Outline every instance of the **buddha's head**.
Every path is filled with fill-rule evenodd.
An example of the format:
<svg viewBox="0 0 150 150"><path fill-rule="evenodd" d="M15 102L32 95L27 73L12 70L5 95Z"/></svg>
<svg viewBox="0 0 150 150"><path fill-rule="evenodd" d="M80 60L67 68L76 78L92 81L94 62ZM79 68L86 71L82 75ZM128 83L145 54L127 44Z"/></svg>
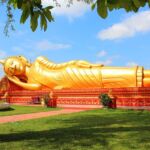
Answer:
<svg viewBox="0 0 150 150"><path fill-rule="evenodd" d="M29 63L25 57L21 56L14 56L10 57L4 60L0 60L0 63L3 64L5 73L8 75L12 76L25 75L27 65L28 67L29 65Z"/></svg>

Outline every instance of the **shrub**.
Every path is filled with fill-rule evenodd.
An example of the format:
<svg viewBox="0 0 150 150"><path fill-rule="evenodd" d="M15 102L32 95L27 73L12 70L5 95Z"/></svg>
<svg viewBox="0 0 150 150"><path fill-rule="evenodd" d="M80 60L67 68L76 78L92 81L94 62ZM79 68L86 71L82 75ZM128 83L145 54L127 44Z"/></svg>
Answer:
<svg viewBox="0 0 150 150"><path fill-rule="evenodd" d="M112 99L110 98L108 94L102 93L104 94L100 94L99 97L100 100L103 106L109 108L112 103Z"/></svg>

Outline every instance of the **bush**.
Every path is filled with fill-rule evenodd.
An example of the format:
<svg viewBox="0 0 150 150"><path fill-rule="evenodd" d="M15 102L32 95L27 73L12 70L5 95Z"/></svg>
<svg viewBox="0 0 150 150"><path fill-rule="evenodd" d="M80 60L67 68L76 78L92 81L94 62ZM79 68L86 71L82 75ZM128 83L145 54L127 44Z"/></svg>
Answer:
<svg viewBox="0 0 150 150"><path fill-rule="evenodd" d="M110 98L108 94L100 94L99 98L103 106L109 108L112 103L112 99Z"/></svg>

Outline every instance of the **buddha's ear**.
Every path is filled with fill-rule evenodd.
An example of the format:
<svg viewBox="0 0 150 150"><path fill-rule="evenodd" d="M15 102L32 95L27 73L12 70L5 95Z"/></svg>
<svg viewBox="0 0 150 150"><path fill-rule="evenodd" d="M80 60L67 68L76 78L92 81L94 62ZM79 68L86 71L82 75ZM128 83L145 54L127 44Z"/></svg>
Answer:
<svg viewBox="0 0 150 150"><path fill-rule="evenodd" d="M5 61L5 60L0 60L0 62L3 66Z"/></svg>

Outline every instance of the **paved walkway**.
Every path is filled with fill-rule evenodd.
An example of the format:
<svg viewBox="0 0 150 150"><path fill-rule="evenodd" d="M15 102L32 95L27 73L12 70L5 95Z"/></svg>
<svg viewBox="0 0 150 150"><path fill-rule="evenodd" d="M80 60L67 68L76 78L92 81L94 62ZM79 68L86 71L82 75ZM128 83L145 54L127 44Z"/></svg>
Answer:
<svg viewBox="0 0 150 150"><path fill-rule="evenodd" d="M69 114L83 111L88 110L90 109L80 108L82 109L78 108L78 109L65 108L61 110L60 110L45 112L41 112L28 114L24 114L9 116L1 116L0 119L0 124L4 123L13 122L26 120L40 118L51 116L53 116L63 114Z"/></svg>

